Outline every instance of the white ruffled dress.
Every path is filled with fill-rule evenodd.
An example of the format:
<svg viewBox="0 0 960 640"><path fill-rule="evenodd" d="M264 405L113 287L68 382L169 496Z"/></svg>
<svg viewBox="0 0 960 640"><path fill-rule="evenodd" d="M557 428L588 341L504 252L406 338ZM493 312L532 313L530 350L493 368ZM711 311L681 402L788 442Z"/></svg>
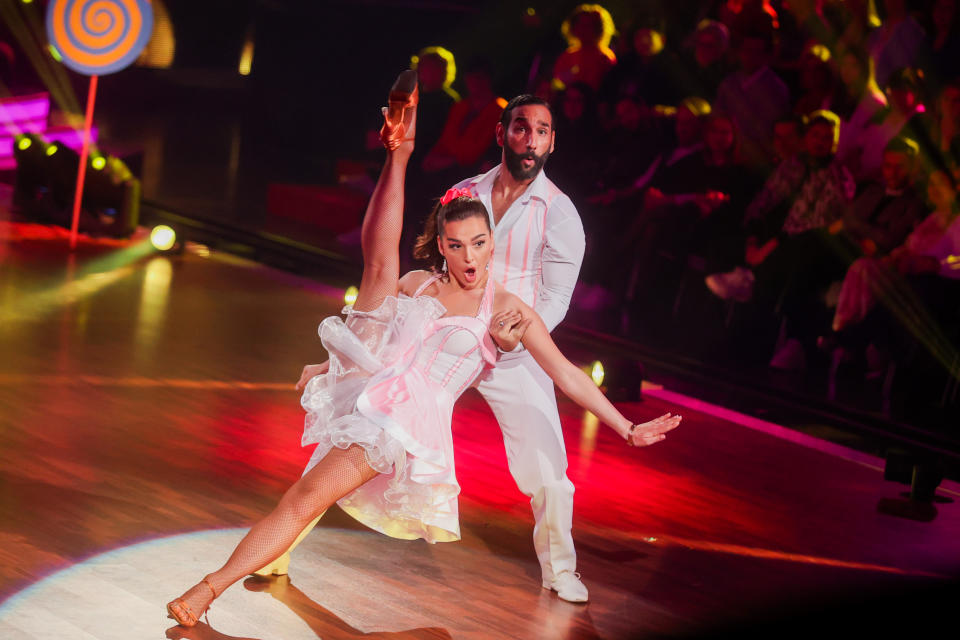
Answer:
<svg viewBox="0 0 960 640"><path fill-rule="evenodd" d="M455 473L451 431L453 403L485 367L495 363L496 349L487 329L492 309L493 283L489 278L477 316L444 316L446 310L437 299L419 294L439 276L433 276L412 296L387 297L375 311L361 312L345 307L346 322L339 317L327 317L319 327L320 338L329 355L330 371L309 381L300 402L307 413L302 445L317 445L304 474L334 447L345 449L354 443L363 447L369 464L381 474L338 501L339 506L358 521L389 536L404 539L423 538L429 542L458 540L460 536L457 503L459 488Z"/></svg>

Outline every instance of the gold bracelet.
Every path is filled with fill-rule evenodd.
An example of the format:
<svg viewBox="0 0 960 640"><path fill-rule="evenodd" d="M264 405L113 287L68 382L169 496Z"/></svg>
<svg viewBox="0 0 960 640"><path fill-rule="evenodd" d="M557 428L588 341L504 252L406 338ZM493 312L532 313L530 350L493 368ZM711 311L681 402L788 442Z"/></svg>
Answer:
<svg viewBox="0 0 960 640"><path fill-rule="evenodd" d="M634 422L631 426L626 435L626 439L629 446L635 446L631 440L631 437L634 431L639 424Z"/></svg>

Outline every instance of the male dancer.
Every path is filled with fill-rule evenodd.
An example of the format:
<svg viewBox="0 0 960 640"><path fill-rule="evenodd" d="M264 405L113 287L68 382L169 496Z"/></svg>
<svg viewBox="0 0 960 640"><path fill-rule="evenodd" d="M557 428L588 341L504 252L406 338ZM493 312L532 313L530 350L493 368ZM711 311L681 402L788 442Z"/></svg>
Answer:
<svg viewBox="0 0 960 640"><path fill-rule="evenodd" d="M555 134L549 103L532 95L519 95L507 104L496 127L496 140L502 148L502 163L485 174L460 182L457 187L470 189L484 204L491 217L495 243L493 273L496 281L536 310L551 331L565 317L586 248L583 227L574 204L543 174L543 166L554 148ZM571 532L574 486L566 476L567 460L553 384L549 377L521 346L513 353L501 354L496 367L481 377L476 386L495 414L503 433L510 472L521 491L530 498L535 520L534 544L541 566L543 587L555 590L560 598L573 602L586 602L589 594L576 572L576 556ZM256 573L260 575L285 574L290 557L286 555ZM325 364L305 366L298 388L325 369ZM315 525L314 520L297 541Z"/></svg>
<svg viewBox="0 0 960 640"><path fill-rule="evenodd" d="M545 175L542 168L554 149L555 137L552 114L547 101L531 95L518 95L507 104L496 127L496 140L502 148L502 163L488 172L455 185L470 189L483 203L489 212L494 233L493 278L536 310L551 332L566 314L583 259L585 244L583 227L575 206ZM496 367L482 376L476 385L495 415L503 433L509 469L520 490L530 498L535 520L534 545L542 568L543 587L555 590L560 598L573 602L586 602L589 594L576 572L576 556L571 532L574 486L566 476L567 460L553 384L549 377L521 346L513 353L501 354Z"/></svg>

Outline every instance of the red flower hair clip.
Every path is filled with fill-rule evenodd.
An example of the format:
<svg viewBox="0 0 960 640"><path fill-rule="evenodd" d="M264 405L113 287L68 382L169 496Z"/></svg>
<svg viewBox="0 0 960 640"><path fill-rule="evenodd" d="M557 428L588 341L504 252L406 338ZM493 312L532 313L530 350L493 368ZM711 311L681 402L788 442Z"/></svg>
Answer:
<svg viewBox="0 0 960 640"><path fill-rule="evenodd" d="M472 198L472 195L469 189L465 188L453 188L448 190L440 200L440 203L443 207L453 200L460 197L465 197Z"/></svg>

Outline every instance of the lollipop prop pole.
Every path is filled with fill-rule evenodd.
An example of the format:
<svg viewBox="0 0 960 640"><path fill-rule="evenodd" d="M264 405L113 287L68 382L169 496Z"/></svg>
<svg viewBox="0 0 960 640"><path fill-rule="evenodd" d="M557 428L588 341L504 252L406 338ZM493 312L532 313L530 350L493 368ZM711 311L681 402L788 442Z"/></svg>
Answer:
<svg viewBox="0 0 960 640"><path fill-rule="evenodd" d="M90 80L84 125L83 138L73 209L70 236L70 250L76 249L80 213L91 134L93 113L95 104L98 79L98 75L91 75Z"/></svg>

